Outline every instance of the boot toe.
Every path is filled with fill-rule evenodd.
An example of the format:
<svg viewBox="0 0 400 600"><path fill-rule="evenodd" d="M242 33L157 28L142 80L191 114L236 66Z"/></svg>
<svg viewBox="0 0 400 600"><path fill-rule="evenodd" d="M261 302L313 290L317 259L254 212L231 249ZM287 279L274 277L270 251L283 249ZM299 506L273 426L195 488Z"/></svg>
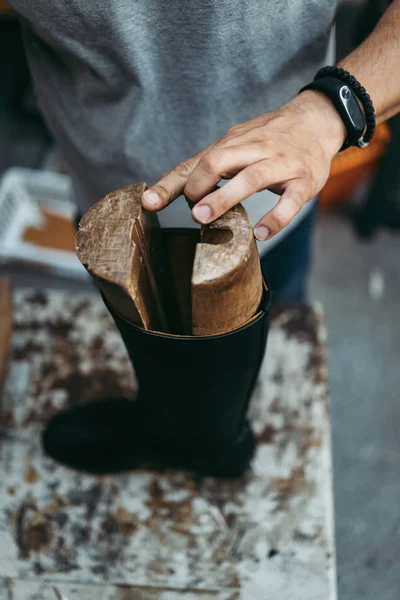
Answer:
<svg viewBox="0 0 400 600"><path fill-rule="evenodd" d="M136 402L125 398L107 398L99 400L95 400L70 408L55 415L47 424L42 436L42 444L46 453L58 462L78 470L100 474L128 470L137 467L142 459L141 455Z"/></svg>

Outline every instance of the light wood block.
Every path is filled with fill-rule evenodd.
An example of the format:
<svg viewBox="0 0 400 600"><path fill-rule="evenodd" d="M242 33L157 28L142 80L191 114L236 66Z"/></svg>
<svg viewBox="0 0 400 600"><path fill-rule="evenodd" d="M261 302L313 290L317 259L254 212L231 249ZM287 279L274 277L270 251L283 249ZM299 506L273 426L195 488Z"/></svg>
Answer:
<svg viewBox="0 0 400 600"><path fill-rule="evenodd" d="M201 243L197 245L192 276L192 335L212 335L234 330L247 322L257 311L261 300L263 285L259 256L250 220L243 206L238 205L212 223L202 228Z"/></svg>

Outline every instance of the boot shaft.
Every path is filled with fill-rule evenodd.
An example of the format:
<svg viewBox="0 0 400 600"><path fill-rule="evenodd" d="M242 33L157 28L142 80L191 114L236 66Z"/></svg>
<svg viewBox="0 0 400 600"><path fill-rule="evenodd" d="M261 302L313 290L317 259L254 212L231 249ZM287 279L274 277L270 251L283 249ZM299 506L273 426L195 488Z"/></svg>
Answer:
<svg viewBox="0 0 400 600"><path fill-rule="evenodd" d="M259 312L250 322L232 332L220 335L203 337L170 335L145 330L129 323L121 317L105 302L120 332L135 370L139 386L138 403L144 430L153 443L170 447L178 445L188 451L201 448L210 450L231 443L239 433L243 424L249 401L266 347L270 301L270 291L265 287Z"/></svg>

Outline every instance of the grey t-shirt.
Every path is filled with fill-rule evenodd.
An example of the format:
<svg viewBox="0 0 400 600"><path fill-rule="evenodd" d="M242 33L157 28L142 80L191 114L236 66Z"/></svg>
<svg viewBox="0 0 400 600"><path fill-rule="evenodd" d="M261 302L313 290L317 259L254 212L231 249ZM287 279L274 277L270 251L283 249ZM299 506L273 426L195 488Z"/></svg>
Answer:
<svg viewBox="0 0 400 600"><path fill-rule="evenodd" d="M321 66L333 61L329 45L337 0L34 0L9 0L10 5L22 16L28 55L40 106L51 130L69 163L78 202L82 212L105 193L129 183L143 181L149 185L156 182L162 174L219 138L233 125L280 106L293 97ZM260 192L247 201L246 205L254 221L261 217L278 199L269 192ZM186 204L174 204L161 217L163 224L194 225Z"/></svg>

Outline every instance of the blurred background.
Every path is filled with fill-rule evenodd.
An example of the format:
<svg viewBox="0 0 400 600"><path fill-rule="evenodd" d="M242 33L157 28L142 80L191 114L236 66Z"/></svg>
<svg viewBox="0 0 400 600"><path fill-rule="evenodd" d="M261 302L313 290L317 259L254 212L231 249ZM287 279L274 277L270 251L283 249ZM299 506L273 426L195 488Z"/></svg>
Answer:
<svg viewBox="0 0 400 600"><path fill-rule="evenodd" d="M379 127L373 142L367 150L349 149L335 160L328 183L321 195L310 291L310 300L322 302L327 315L329 372L331 388L337 547L340 600L397 599L400 589L400 401L400 323L398 307L400 292L400 237L397 229L400 225L400 125L398 117ZM74 206L67 170L37 110L22 43L18 21L0 0L0 67L1 71L0 118L0 275L7 275L15 286L33 286L95 291L73 252ZM338 58L346 54L368 34L387 5L388 1L355 0L340 2L336 29Z"/></svg>

